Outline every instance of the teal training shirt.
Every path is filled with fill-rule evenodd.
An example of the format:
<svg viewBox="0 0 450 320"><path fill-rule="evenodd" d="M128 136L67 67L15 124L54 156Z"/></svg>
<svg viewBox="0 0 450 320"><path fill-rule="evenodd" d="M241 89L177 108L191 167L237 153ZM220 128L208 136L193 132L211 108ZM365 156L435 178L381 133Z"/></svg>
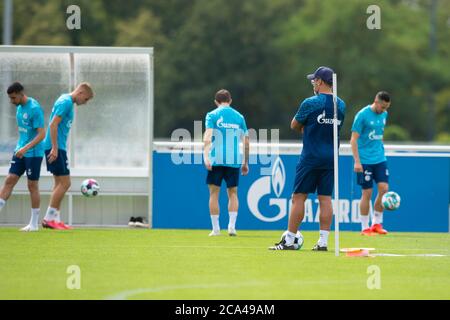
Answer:
<svg viewBox="0 0 450 320"><path fill-rule="evenodd" d="M205 123L206 129L213 129L212 145L209 156L212 166L225 166L239 168L242 164L242 157L239 148L239 144L242 137L248 135L248 132L244 116L230 106L226 105L227 106L221 106L210 112L206 116Z"/></svg>
<svg viewBox="0 0 450 320"><path fill-rule="evenodd" d="M67 151L67 139L71 128L74 115L73 108L73 102L72 98L70 94L62 94L56 101L53 107L52 112L50 118L49 125L44 143L45 150L50 150L52 147L50 132L50 124L56 115L62 119L58 127L58 149Z"/></svg>
<svg viewBox="0 0 450 320"><path fill-rule="evenodd" d="M360 158L362 164L377 164L386 161L386 159L383 142L383 136L388 114L385 110L382 114L378 114L371 109L371 105L368 105L358 112L355 117L352 128L352 132L357 132L360 136L358 140L358 150Z"/></svg>
<svg viewBox="0 0 450 320"><path fill-rule="evenodd" d="M28 96L27 101L24 105L18 105L16 112L16 119L18 127L19 135L19 139L16 146L15 151L16 152L32 141L38 134L38 128L44 128L44 114L42 109L39 103L34 99ZM40 142L32 148L25 153L24 157L44 157L44 149L43 142Z"/></svg>

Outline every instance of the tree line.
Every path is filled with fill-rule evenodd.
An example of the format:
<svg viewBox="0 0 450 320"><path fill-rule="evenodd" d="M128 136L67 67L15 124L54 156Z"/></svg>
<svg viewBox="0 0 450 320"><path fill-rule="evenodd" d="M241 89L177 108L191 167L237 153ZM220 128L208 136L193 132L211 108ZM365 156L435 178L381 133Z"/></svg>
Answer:
<svg viewBox="0 0 450 320"><path fill-rule="evenodd" d="M331 67L338 73L338 94L347 102L347 111L342 134L343 139L349 139L352 121L357 111L372 102L376 92L382 90L390 92L393 100L385 133L385 140L398 141L430 141L450 143L450 1L438 0L173 0L130 0L126 1L88 0L36 0L32 1L14 1L14 26L13 43L19 45L129 46L146 46L155 48L155 137L166 138L177 128L193 129L193 120L203 120L206 113L214 107L213 101L214 93L222 87L231 91L235 107L246 116L248 128L279 128L281 139L299 139L289 128L289 124L301 101L312 94L312 87L304 76L323 64ZM68 31L66 7L75 4L81 8L81 29ZM381 29L372 30L367 27L367 8L374 3L380 7ZM3 16L3 2L0 8Z"/></svg>

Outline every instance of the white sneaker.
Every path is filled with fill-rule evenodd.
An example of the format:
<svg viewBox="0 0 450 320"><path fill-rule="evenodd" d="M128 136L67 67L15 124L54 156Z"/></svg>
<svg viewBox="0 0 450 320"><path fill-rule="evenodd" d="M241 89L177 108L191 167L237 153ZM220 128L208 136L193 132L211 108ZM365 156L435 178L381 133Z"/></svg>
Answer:
<svg viewBox="0 0 450 320"><path fill-rule="evenodd" d="M220 231L216 231L214 230L208 235L211 236L220 236L221 235Z"/></svg>
<svg viewBox="0 0 450 320"><path fill-rule="evenodd" d="M25 232L34 232L39 230L40 229L36 226L31 226L30 224L20 229L20 231Z"/></svg>
<svg viewBox="0 0 450 320"><path fill-rule="evenodd" d="M229 236L237 236L236 229L232 228L228 228L228 232Z"/></svg>

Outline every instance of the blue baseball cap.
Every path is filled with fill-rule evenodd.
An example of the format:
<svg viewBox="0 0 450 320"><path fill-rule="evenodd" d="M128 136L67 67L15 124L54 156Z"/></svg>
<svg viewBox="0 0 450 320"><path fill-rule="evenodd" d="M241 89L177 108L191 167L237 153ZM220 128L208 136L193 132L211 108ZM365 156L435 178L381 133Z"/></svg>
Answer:
<svg viewBox="0 0 450 320"><path fill-rule="evenodd" d="M318 78L330 85L332 84L333 75L334 71L330 68L329 67L321 66L312 74L307 75L307 79L309 80L313 80L317 78Z"/></svg>

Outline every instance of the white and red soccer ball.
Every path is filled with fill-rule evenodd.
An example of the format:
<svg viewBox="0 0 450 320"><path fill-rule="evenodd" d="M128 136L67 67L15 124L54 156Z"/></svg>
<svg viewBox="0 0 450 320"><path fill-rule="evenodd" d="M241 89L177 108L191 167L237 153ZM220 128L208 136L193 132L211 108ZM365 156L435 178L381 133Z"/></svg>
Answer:
<svg viewBox="0 0 450 320"><path fill-rule="evenodd" d="M84 196L89 197L93 197L97 196L100 190L100 189L99 185L97 181L93 179L87 179L83 181L81 185L81 192Z"/></svg>

